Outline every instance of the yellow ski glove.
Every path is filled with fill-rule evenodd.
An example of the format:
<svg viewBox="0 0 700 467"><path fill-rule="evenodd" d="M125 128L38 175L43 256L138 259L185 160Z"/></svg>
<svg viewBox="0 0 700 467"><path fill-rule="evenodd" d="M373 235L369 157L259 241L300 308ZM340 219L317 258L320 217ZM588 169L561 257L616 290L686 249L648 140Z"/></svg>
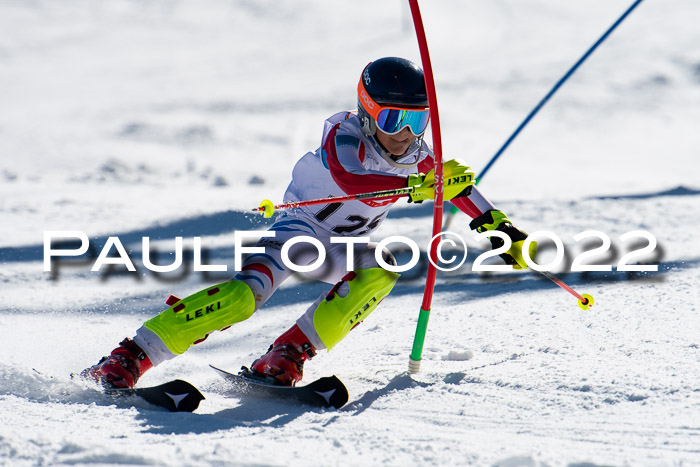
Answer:
<svg viewBox="0 0 700 467"><path fill-rule="evenodd" d="M443 168L444 188L443 199L448 200L459 197L468 195L471 191L471 187L474 183L475 177L474 172L467 166L457 159L453 159L444 163ZM434 186L434 168L426 175L421 173L408 176L407 183L408 187L415 187L414 191L409 195L409 202L420 203L428 199L434 199L435 195Z"/></svg>
<svg viewBox="0 0 700 467"><path fill-rule="evenodd" d="M527 233L514 227L504 213L499 210L491 210L474 219L469 225L471 229L481 233L487 231L499 230L507 234L512 241L512 246L507 252L499 255L507 265L512 265L514 269L526 269L528 267L523 258L522 250L524 241L528 235ZM495 237L489 237L493 250L503 246L504 242L501 238ZM537 250L537 242L532 241L528 249L529 257L534 260Z"/></svg>

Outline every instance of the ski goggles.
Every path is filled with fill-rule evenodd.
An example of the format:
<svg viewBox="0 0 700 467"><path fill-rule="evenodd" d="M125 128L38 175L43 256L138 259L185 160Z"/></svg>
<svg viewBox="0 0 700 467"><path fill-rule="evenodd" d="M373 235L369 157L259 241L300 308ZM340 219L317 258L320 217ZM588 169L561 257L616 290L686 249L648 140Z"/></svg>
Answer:
<svg viewBox="0 0 700 467"><path fill-rule="evenodd" d="M416 136L422 135L426 130L430 117L429 108L415 109L411 109L389 106L383 106L375 102L366 91L361 79L358 85L358 95L364 108L375 121L378 129L387 134L392 135L397 133L406 127Z"/></svg>

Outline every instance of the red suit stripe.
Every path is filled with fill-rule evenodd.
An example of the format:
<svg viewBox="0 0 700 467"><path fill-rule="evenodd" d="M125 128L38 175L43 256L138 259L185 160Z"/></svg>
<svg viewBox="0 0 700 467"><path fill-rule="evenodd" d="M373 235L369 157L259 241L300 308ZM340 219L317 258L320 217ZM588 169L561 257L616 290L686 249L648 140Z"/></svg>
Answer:
<svg viewBox="0 0 700 467"><path fill-rule="evenodd" d="M450 202L456 206L460 210L465 213L472 218L475 218L482 214L483 214L473 202L467 197L462 197L450 200Z"/></svg>
<svg viewBox="0 0 700 467"><path fill-rule="evenodd" d="M340 124L336 124L331 130L324 144L324 149L327 156L327 162L332 178L341 189L347 194L359 194L374 191L396 189L406 187L406 178L402 176L380 175L371 173L361 174L348 172L338 159L337 149L335 143L335 136Z"/></svg>
<svg viewBox="0 0 700 467"><path fill-rule="evenodd" d="M274 280L272 272L268 267L263 264L259 263L252 263L254 264L249 264L242 267L241 270L242 271L252 270L263 274L267 276L270 281L272 286L274 287Z"/></svg>

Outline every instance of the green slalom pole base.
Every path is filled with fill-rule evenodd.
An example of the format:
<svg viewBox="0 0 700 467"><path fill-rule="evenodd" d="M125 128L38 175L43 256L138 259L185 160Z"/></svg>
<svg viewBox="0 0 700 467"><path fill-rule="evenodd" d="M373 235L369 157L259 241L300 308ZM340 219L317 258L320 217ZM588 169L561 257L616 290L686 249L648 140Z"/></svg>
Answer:
<svg viewBox="0 0 700 467"><path fill-rule="evenodd" d="M420 371L421 360L425 337L426 335L430 312L430 310L425 310L421 308L420 311L412 351L409 360L409 365L408 369L409 373L416 373Z"/></svg>

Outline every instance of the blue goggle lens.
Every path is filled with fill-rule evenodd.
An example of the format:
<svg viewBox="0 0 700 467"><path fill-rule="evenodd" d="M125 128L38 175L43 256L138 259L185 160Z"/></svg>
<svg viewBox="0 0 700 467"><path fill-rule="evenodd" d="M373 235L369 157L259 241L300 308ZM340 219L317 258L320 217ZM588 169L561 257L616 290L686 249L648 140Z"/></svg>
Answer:
<svg viewBox="0 0 700 467"><path fill-rule="evenodd" d="M376 120L377 126L382 132L389 134L396 134L407 126L414 135L418 136L424 133L427 127L430 117L429 110L405 110L389 108L385 108L380 111Z"/></svg>

